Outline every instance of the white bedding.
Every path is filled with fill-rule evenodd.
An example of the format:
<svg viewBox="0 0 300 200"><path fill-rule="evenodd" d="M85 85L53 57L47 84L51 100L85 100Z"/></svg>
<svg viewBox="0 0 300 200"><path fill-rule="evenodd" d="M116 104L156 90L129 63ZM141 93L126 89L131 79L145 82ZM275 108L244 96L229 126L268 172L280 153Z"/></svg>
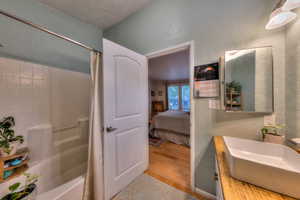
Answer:
<svg viewBox="0 0 300 200"><path fill-rule="evenodd" d="M174 132L177 134L189 136L190 134L190 116L187 112L179 111L165 111L167 112L160 113L153 118L153 128L162 130Z"/></svg>

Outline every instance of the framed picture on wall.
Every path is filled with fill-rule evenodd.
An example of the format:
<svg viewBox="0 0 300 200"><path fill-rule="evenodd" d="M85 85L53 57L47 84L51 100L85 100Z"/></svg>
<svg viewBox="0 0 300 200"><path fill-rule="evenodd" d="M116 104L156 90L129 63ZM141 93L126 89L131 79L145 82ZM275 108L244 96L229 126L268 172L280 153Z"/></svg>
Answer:
<svg viewBox="0 0 300 200"><path fill-rule="evenodd" d="M197 98L214 98L219 97L220 93L219 70L219 63L213 63L209 64L197 66L196 66L194 70L194 97Z"/></svg>
<svg viewBox="0 0 300 200"><path fill-rule="evenodd" d="M151 96L154 97L155 95L155 91L152 90L151 92Z"/></svg>

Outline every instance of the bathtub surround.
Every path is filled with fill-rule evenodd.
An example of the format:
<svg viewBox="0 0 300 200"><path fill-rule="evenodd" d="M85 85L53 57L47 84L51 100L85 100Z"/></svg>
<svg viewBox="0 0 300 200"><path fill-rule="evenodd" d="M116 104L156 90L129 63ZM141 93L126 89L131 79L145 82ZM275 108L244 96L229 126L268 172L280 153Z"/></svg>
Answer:
<svg viewBox="0 0 300 200"><path fill-rule="evenodd" d="M28 146L31 151L30 158L31 159L29 173L40 175L38 192L41 193L48 191L87 172L86 168L88 145L88 122L90 91L90 78L88 74L65 70L38 64L0 57L0 91L1 95L0 116L14 116L16 123L15 131L17 135L24 135L24 146ZM16 182L20 179L15 179L1 185L0 196L8 192L5 188L12 183Z"/></svg>
<svg viewBox="0 0 300 200"><path fill-rule="evenodd" d="M23 134L30 139L27 144L33 152L29 171L42 175L39 185L39 192L43 193L81 175L86 172L87 142L88 112L90 84L88 79L78 79L78 75L88 78L88 75L72 71L89 72L87 65L89 61L86 56L90 52L73 44L45 33L1 15L0 22L5 33L1 34L1 40L6 41L6 48L1 49L0 54L7 58L3 60L3 74L0 78L9 81L12 75L15 79L15 96L6 95L8 102L17 107L25 104L21 100L27 103L26 120L21 109L7 109L8 112L20 112L18 117L24 117L21 121L32 120L32 127L26 126L27 132ZM92 148L89 155L88 176L85 187L84 199L102 199L104 192L98 188L103 188L103 172L101 157L102 146L98 143L101 131L99 103L93 101L90 115L95 121L90 124L92 135L90 139L91 143L97 141L97 144L88 146ZM33 14L39 13L50 14L46 19L46 23L58 16L57 21L53 23L59 27L59 22L63 21L64 28L71 24L76 24L76 33L84 32L83 36L95 43L101 44L101 38L92 37L87 33L91 30L93 34L103 33L99 29L63 14L56 10L35 2L31 2L35 6L31 7L26 4L20 6L20 2L1 1L7 12L30 21L26 16L28 10L34 10ZM96 77L101 75L99 71L99 53L97 52L92 63L92 74ZM16 58L33 61L37 63L46 63L56 67L57 69L26 62L18 61L8 58ZM39 124L34 120L40 120L40 116L34 119L27 116L41 114L50 116L44 122ZM43 97L41 107L48 109L39 113L39 109L33 100ZM10 74L5 71L12 62L16 70ZM99 77L94 83L94 91L99 91L100 83ZM28 95L28 102L18 96L20 91ZM48 28L48 26L34 21L33 23ZM54 30L49 27L53 31L71 38L72 37ZM18 86L26 85L26 92ZM4 190L0 190L0 196L8 192ZM23 12L18 11L18 8L25 12L25 16L20 16ZM95 49L100 49L94 45L86 44ZM69 17L68 22L61 20L65 17ZM73 71L61 70L57 68L65 68ZM98 101L99 95L92 95ZM17 36L22 32L24 37ZM4 86L4 90L11 89ZM46 91L43 95L40 90ZM21 50L25 47L26 51Z"/></svg>
<svg viewBox="0 0 300 200"><path fill-rule="evenodd" d="M103 138L102 125L103 121L101 112L102 104L102 76L103 78L102 69L102 58L101 53L91 52L90 66L91 70L91 95L90 112L89 135L89 140L88 163L87 172L85 180L83 195L83 200L104 200L104 175L103 152Z"/></svg>
<svg viewBox="0 0 300 200"><path fill-rule="evenodd" d="M273 46L274 66L274 80L275 112L278 124L285 123L285 39L283 31L267 32L264 27L268 20L270 13L276 2L269 0L263 1L257 0L249 1L245 0L216 1L218 0L204 1L192 0L188 1L174 0L156 0L147 7L133 15L117 25L105 31L104 36L129 48L145 54L158 50L164 49L184 42L194 40L195 44L195 65L199 65L216 61L228 50L262 46ZM258 131L264 125L264 116L260 114L226 113L220 111L209 109L209 104L208 100L198 100L195 101L195 135L196 145L195 159L196 173L194 174L196 181L196 187L207 192L215 194L215 185L213 180L214 168L214 152L212 142L212 136L217 135L227 135L255 139L262 139Z"/></svg>
<svg viewBox="0 0 300 200"><path fill-rule="evenodd" d="M70 69L76 71L89 73L89 52L82 48L32 28L28 26L10 19L4 16L0 15L0 22L1 28L0 33L0 40L3 46L0 50L0 55L7 57L16 58L43 64L60 68ZM0 9L22 18L26 19L36 24L44 26L50 30L66 36L80 42L99 50L102 50L102 30L93 25L85 23L73 17L67 15L53 8L47 6L35 0L28 0L24 1L14 0L0 0Z"/></svg>

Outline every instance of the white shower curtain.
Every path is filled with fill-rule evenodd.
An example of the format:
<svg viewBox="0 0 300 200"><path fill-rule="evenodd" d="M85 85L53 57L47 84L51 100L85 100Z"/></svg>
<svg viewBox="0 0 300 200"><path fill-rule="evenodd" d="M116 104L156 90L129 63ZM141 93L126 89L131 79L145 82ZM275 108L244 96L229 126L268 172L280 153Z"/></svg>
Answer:
<svg viewBox="0 0 300 200"><path fill-rule="evenodd" d="M88 163L88 167L84 185L83 200L104 200L104 186L103 163L103 145L102 120L102 116L101 112L102 108L102 77L102 59L100 53L92 52L91 55L91 62L90 66L91 70L91 104L90 108L89 129L89 142Z"/></svg>

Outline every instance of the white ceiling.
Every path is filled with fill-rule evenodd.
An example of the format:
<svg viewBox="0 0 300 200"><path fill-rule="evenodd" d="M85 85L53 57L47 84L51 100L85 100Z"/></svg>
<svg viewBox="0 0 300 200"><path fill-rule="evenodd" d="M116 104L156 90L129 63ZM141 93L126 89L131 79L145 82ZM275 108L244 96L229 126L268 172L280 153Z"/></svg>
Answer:
<svg viewBox="0 0 300 200"><path fill-rule="evenodd" d="M107 28L121 21L130 15L142 8L146 6L149 2L154 0L38 0L41 2L49 6L57 9L67 14L77 18L88 23L93 24L97 26L102 29Z"/></svg>
<svg viewBox="0 0 300 200"><path fill-rule="evenodd" d="M149 62L149 78L153 80L164 80L168 81L183 80L189 79L189 50L185 50L179 52L159 57L150 59Z"/></svg>

